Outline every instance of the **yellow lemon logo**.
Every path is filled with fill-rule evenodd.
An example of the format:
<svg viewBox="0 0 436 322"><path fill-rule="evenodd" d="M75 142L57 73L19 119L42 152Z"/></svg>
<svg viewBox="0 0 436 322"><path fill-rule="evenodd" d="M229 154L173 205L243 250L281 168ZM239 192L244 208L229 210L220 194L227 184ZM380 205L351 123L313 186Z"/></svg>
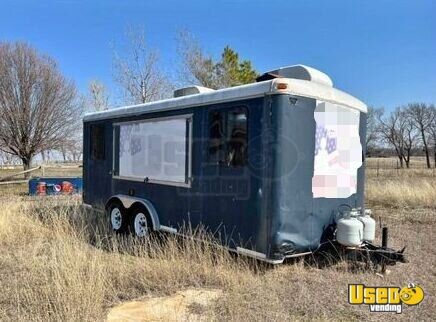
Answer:
<svg viewBox="0 0 436 322"><path fill-rule="evenodd" d="M400 292L400 297L403 303L407 304L408 305L416 305L420 303L424 298L424 293L423 289L419 286L413 284L409 284L407 287L403 287Z"/></svg>

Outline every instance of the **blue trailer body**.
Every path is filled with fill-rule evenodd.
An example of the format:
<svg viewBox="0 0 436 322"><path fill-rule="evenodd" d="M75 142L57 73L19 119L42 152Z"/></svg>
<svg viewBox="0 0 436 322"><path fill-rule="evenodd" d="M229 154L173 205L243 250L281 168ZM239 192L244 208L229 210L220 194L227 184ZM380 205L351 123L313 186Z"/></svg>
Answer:
<svg viewBox="0 0 436 322"><path fill-rule="evenodd" d="M138 106L119 111L112 111L94 114L84 119L84 150L83 199L85 203L101 209L107 209L111 202L120 200L127 209L140 201L146 208L153 224L153 229L176 232L188 224L194 227L202 225L217 236L230 249L271 262L281 262L284 258L316 250L325 237L327 228L334 223L338 208L344 204L356 207L364 207L364 165L357 170L357 190L346 198L314 197L312 180L314 176L315 146L317 126L314 115L319 99L287 92L274 92L273 95L260 95L218 102L214 101L193 105L178 103L180 107L155 109ZM143 178L143 180L129 180L118 176L119 166L119 125L157 119L169 119L189 114L190 131L190 144L189 177L186 185L168 185ZM247 119L247 161L244 166L234 167L218 162L208 160L211 118L215 111L231 111L235 109L246 111ZM98 126L104 139L99 143L103 145L104 158L91 158L91 129ZM363 160L365 149L366 114L362 109L359 113L359 134Z"/></svg>
<svg viewBox="0 0 436 322"><path fill-rule="evenodd" d="M334 224L338 209L342 205L349 205L356 208L364 208L364 166L359 167L357 175L357 191L348 198L314 198L312 191L312 180L314 169L315 132L316 126L314 118L315 100L307 98L301 98L291 108L288 97L281 95L273 98L272 128L277 130L272 143L268 145L275 147L277 151L270 153L272 157L270 161L272 174L271 190L271 201L268 205L270 210L266 212L271 214L270 243L272 247L270 256L279 257L289 253L311 251L317 249L324 236L329 225ZM362 162L365 154L366 114L361 112L359 133L362 147Z"/></svg>

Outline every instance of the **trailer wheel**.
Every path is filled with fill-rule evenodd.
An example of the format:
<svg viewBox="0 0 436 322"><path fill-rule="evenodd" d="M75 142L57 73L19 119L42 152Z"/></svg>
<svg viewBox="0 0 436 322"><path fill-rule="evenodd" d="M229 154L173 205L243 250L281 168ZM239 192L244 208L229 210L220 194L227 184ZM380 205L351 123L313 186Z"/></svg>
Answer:
<svg viewBox="0 0 436 322"><path fill-rule="evenodd" d="M151 225L148 213L143 207L136 207L131 210L130 224L130 230L134 235L136 237L141 238L145 238L149 236L152 225Z"/></svg>
<svg viewBox="0 0 436 322"><path fill-rule="evenodd" d="M113 202L109 207L108 209L109 223L112 230L117 233L125 233L127 230L129 221L127 217L128 217L128 213L121 203L117 202Z"/></svg>

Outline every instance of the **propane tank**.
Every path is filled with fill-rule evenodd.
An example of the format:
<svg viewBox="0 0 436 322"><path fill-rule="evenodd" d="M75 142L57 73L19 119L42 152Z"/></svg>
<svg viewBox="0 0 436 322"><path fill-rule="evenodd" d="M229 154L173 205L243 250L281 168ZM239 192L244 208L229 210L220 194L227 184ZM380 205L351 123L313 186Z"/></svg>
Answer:
<svg viewBox="0 0 436 322"><path fill-rule="evenodd" d="M362 242L363 232L363 223L359 220L357 218L359 214L357 210L351 210L353 211L346 212L342 218L338 220L337 225L336 238L339 243L345 246L360 246Z"/></svg>
<svg viewBox="0 0 436 322"><path fill-rule="evenodd" d="M363 241L366 241L371 242L375 240L375 236L376 222L371 216L372 212L370 209L366 209L363 215L362 215L357 218L362 222L363 226Z"/></svg>

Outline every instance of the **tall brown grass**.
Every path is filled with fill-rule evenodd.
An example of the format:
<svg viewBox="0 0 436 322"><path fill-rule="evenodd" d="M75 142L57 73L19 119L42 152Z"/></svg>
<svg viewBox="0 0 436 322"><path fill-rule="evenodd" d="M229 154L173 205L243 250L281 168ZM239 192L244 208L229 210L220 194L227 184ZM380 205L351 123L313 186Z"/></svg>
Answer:
<svg viewBox="0 0 436 322"><path fill-rule="evenodd" d="M68 200L60 198L48 198L39 200L15 197L1 199L0 218L0 320L22 321L103 321L110 307L127 300L146 297L168 295L187 288L214 288L222 290L223 294L212 306L203 308L202 315L208 320L252 321L315 320L377 320L381 317L389 319L396 318L391 314L372 315L366 307L351 306L347 304L347 283L360 282L373 285L384 284L395 285L412 281L421 282L428 293L434 292L431 275L432 257L428 255L434 241L430 234L435 213L429 210L429 221L422 222L419 226L411 225L409 221L396 221L391 233L394 247L399 247L406 243L419 241L421 246L414 253L420 261L396 266L393 274L381 279L374 271L364 270L352 263L328 261L320 266L316 258L310 258L274 267L270 267L242 258L236 258L212 241L205 243L192 239L183 240L170 236L143 241L116 235L107 230L106 220L103 216L83 210L80 206L80 200ZM430 319L436 311L424 302L418 307L409 309L407 317L421 320ZM384 215L389 222L389 213ZM420 230L415 235L415 228Z"/></svg>
<svg viewBox="0 0 436 322"><path fill-rule="evenodd" d="M155 239L141 241L128 237L114 235L106 230L105 219L83 210L75 203L53 198L49 201L27 203L7 202L0 212L0 243L3 254L1 261L1 274L8 272L7 279L2 276L1 288L10 290L0 295L3 317L19 317L23 319L50 320L99 320L104 319L107 307L120 301L150 294L167 294L172 291L188 287L215 286L222 287L229 279L229 270L236 270L232 277L238 280L238 276L248 269L244 263L237 261L214 243L201 243L195 240L180 242L177 238Z"/></svg>
<svg viewBox="0 0 436 322"><path fill-rule="evenodd" d="M371 178L366 181L366 187L365 194L366 200L370 205L399 208L406 207L436 207L436 178L426 178L414 176L407 177L393 177L381 180L377 178Z"/></svg>

